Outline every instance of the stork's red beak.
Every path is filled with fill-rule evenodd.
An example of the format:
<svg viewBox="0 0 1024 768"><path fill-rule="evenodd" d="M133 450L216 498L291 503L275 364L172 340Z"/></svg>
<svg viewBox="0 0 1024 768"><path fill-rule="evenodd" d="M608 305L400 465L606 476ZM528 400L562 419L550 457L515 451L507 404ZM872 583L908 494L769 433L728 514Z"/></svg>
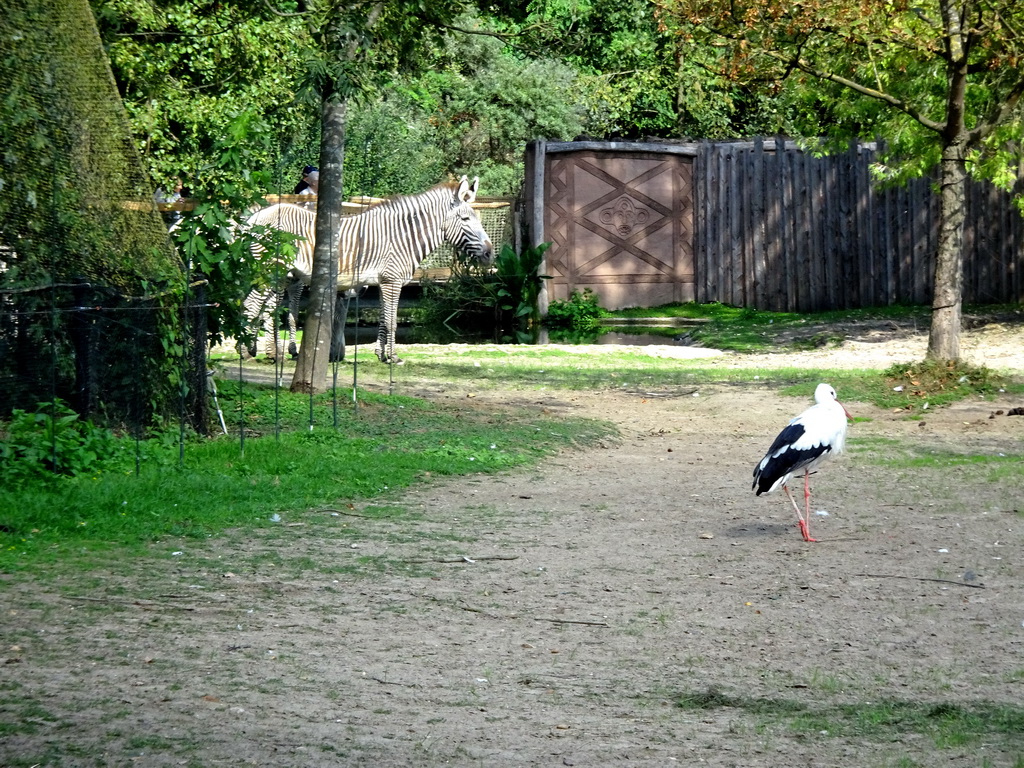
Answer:
<svg viewBox="0 0 1024 768"><path fill-rule="evenodd" d="M852 421L853 419L852 415L849 412L846 408L846 407L839 403L840 405L843 409L846 416L848 420Z"/></svg>

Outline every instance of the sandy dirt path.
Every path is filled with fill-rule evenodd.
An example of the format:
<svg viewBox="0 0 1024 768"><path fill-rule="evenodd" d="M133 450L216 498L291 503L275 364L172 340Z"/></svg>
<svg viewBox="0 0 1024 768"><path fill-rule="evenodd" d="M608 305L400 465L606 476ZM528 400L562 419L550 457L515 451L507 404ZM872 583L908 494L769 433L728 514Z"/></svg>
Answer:
<svg viewBox="0 0 1024 768"><path fill-rule="evenodd" d="M751 494L751 468L787 419L806 405L754 384L652 392L448 392L434 396L475 408L503 402L615 421L621 437L561 455L540 468L439 482L391 498L400 519L366 520L359 504L340 513L297 511L271 533L214 540L89 583L22 584L4 594L0 684L22 702L30 692L36 711L4 709L4 721L35 722L34 732L15 729L0 741L2 765L283 766L1021 766L1024 736L996 732L959 744L935 735L947 719L1022 717L1024 694L1024 501L1020 487L989 462L892 468L877 456L966 450L988 455L1024 456L1024 419L1005 416L1013 401L962 403L915 422L856 402L846 406L867 421L850 427L850 450L814 478L816 546L801 542L786 498ZM924 353L919 333L796 355L789 363L811 367L867 367ZM1020 331L983 329L964 340L976 361L1023 371ZM714 366L763 365L762 359L708 353ZM933 731L897 723L924 711ZM684 354L668 346L645 354Z"/></svg>

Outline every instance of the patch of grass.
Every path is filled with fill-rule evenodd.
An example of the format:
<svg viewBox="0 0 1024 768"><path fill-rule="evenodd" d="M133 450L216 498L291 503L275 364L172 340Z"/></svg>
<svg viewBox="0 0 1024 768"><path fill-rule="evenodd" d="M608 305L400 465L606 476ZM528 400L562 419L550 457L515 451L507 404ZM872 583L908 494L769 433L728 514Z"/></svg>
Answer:
<svg viewBox="0 0 1024 768"><path fill-rule="evenodd" d="M889 408L903 408L908 411L922 409L926 403L930 407L945 405L972 396L991 397L1010 385L1006 378L985 367L977 367L962 363L923 361L915 363L904 363L896 364L885 370L882 375L886 389L884 395L875 400L878 405Z"/></svg>
<svg viewBox="0 0 1024 768"><path fill-rule="evenodd" d="M865 402L888 408L920 409L924 401L910 392L893 392L894 385L881 371L868 369L747 368L743 369L719 368L701 359L686 360L650 356L642 347L628 347L584 355L563 348L487 345L449 349L442 356L431 350L407 349L402 353L410 365L395 372L398 387L436 381L471 383L475 389L568 390L617 390L639 393L680 389L690 390L707 384L737 384L769 387L777 393L811 400L816 384L825 381L835 386L842 402ZM977 371L962 367L957 377L967 375L966 380L937 391L928 408L939 407L967 397L992 397L1001 390L1011 394L1024 394L1024 379L1003 377L987 370Z"/></svg>
<svg viewBox="0 0 1024 768"><path fill-rule="evenodd" d="M855 380L859 377L877 377L878 372L863 369L845 370L789 368L741 369L719 368L699 359L687 360L651 356L641 347L609 348L598 353L582 355L570 349L545 347L484 345L480 346L451 348L441 355L432 350L407 349L402 352L408 364L395 372L397 386L415 385L421 382L444 382L467 383L480 390L494 389L531 390L548 389L573 391L618 389L636 391L717 383L780 387L803 384L804 389L792 393L813 392L814 386L822 380Z"/></svg>
<svg viewBox="0 0 1024 768"><path fill-rule="evenodd" d="M929 738L940 749L969 746L984 741L1005 743L1009 748L1024 750L1024 707L985 701L966 703L884 700L876 702L841 703L837 704L807 703L791 699L735 696L712 687L705 691L687 693L677 698L677 706L689 710L706 711L720 709L740 710L770 724L783 726L793 732L833 738L866 738L878 742L898 742L909 733Z"/></svg>
<svg viewBox="0 0 1024 768"><path fill-rule="evenodd" d="M912 442L874 436L864 436L849 444L849 450L858 456L858 460L896 469L935 468L947 468L957 466L977 467L986 469L988 481L993 482L1005 480L1024 479L1024 443L1019 453L1008 453L994 450L990 453L964 452L930 446L924 447Z"/></svg>
<svg viewBox="0 0 1024 768"><path fill-rule="evenodd" d="M963 364L951 366L941 363L921 362L896 364L882 372L860 371L801 371L803 381L778 389L780 394L811 398L817 382L826 381L835 387L842 403L865 402L890 410L901 409L909 416L920 416L930 409L938 408L970 398L990 399L1001 393L1024 394L1024 381L1003 376L985 368L979 368ZM771 382L779 380L769 373L766 378Z"/></svg>
<svg viewBox="0 0 1024 768"><path fill-rule="evenodd" d="M708 322L691 331L690 338L703 346L740 352L762 352L783 351L776 339L786 330L801 329L810 323L810 317L795 313L767 312L746 308L729 307L724 305L708 305L713 310L708 316Z"/></svg>
<svg viewBox="0 0 1024 768"><path fill-rule="evenodd" d="M799 351L841 346L846 337L843 333L822 331L814 333L811 336L794 339L789 345L791 349Z"/></svg>
<svg viewBox="0 0 1024 768"><path fill-rule="evenodd" d="M840 321L847 324L875 322L881 319L897 320L919 324L927 319L927 309L922 307L898 306L837 312L803 313L766 311L720 304L673 303L652 308L619 310L607 313L608 316L632 318L657 317L688 318L706 321L688 333L690 339L706 347L742 352L789 352L838 345L848 337L845 333L833 330L822 330L823 326L835 324Z"/></svg>
<svg viewBox="0 0 1024 768"><path fill-rule="evenodd" d="M758 311L715 302L704 303L688 302L674 302L647 308L636 307L605 311L605 316L610 317L637 319L652 317L702 319L700 320L720 320L726 322L733 322L758 315ZM781 316L788 313L761 313L766 319ZM791 312L788 316L799 317Z"/></svg>
<svg viewBox="0 0 1024 768"><path fill-rule="evenodd" d="M599 337L603 335L626 332L631 335L644 335L664 338L664 343L669 344L677 337L681 335L682 331L680 327L672 326L653 326L632 325L628 326L604 327L595 335L594 342L599 341Z"/></svg>
<svg viewBox="0 0 1024 768"><path fill-rule="evenodd" d="M14 695L12 691L5 691L6 702L0 709L0 738L6 738L19 734L34 734L39 732L43 726L49 728L58 723L59 719L39 703L31 699L25 698L20 698L20 694Z"/></svg>
<svg viewBox="0 0 1024 768"><path fill-rule="evenodd" d="M160 752L171 752L194 749L198 743L191 739L172 739L154 734L129 736L124 745L125 749L147 753Z"/></svg>
<svg viewBox="0 0 1024 768"><path fill-rule="evenodd" d="M221 404L246 427L244 446L237 436L187 442L181 462L175 445L150 452L136 474L133 462L105 472L75 477L47 477L0 489L0 571L9 572L37 564L73 558L97 562L134 550L164 537L205 538L234 527L269 528L277 524L273 514L297 516L312 508L386 496L430 477L496 472L531 463L568 446L593 442L613 432L609 424L579 419L555 419L524 409L470 409L449 407L408 397L364 394L360 410L342 409L334 427L331 398L323 395L312 402L318 424L333 424L310 430L301 426L308 420L309 398L251 385L242 388L227 381L219 387ZM279 413L286 427L278 434L273 421Z"/></svg>

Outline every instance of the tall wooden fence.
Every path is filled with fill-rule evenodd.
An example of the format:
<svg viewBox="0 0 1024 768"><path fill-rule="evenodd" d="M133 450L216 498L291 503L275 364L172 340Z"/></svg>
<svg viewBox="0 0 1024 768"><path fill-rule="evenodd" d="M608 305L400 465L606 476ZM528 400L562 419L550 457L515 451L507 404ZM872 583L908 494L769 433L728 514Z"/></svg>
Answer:
<svg viewBox="0 0 1024 768"><path fill-rule="evenodd" d="M532 242L554 242L548 253L555 274L553 298L563 298L570 290L592 287L610 308L649 305L650 291L639 284L636 275L649 265L680 264L681 254L693 268L660 271L655 280L676 280L675 295L775 311L808 311L930 302L939 220L939 202L934 179L920 179L900 188L878 189L869 170L876 157L875 145L853 145L842 154L818 158L783 140L759 139L748 142L649 144L600 142L534 143L527 155L526 217ZM964 300L971 303L1024 302L1024 221L1008 194L983 181L969 183L965 237ZM634 183L618 185L608 176L592 191L594 174L577 170L584 165L612 168L626 159L646 156L669 167L692 162L692 174L675 174L680 181L667 191L668 211L683 211L685 218L675 231L683 237L658 242L639 231L620 236L599 221L600 204L638 212L648 226L660 216L658 200ZM587 243L593 232L601 232L601 263L619 265L624 276L618 283L607 273L598 280L579 267L594 263Z"/></svg>
<svg viewBox="0 0 1024 768"><path fill-rule="evenodd" d="M697 248L697 299L775 310L799 311L878 306L903 302L920 304L930 302L939 222L939 201L933 178L918 179L900 188L877 189L869 171L877 155L873 145L853 145L843 154L819 158L799 150L791 142L760 141L702 145L697 157L698 196ZM973 303L1024 301L1024 220L1015 208L1010 195L985 182L969 182L965 242L964 300Z"/></svg>

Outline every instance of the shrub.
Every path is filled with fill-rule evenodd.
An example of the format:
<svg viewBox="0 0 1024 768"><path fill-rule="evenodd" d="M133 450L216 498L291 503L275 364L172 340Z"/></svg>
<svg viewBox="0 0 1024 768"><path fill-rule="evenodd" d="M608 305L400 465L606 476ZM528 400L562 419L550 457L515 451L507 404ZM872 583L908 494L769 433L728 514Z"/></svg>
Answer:
<svg viewBox="0 0 1024 768"><path fill-rule="evenodd" d="M544 243L535 248L527 247L520 254L509 244L504 245L490 270L483 270L469 264L464 257L457 256L452 266L451 278L445 283L424 283L418 314L420 320L442 344L448 339L441 329L446 328L455 336L459 331L488 334L497 340L529 343L536 340L540 326L538 300L543 281L549 277L539 274L545 251L551 243Z"/></svg>
<svg viewBox="0 0 1024 768"><path fill-rule="evenodd" d="M505 244L495 262L495 274L498 282L495 302L499 320L499 330L506 335L513 335L519 343L529 343L535 341L539 332L540 318L538 299L545 280L550 277L539 273L543 260L543 255L551 243L544 243L535 248L527 247L518 254L511 245Z"/></svg>
<svg viewBox="0 0 1024 768"><path fill-rule="evenodd" d="M545 322L549 329L568 329L576 331L594 331L600 326L600 319L604 314L599 305L597 295L589 288L585 288L582 293L574 290L568 299L551 302L549 306Z"/></svg>
<svg viewBox="0 0 1024 768"><path fill-rule="evenodd" d="M15 484L27 479L53 475L76 476L97 471L118 458L126 448L111 431L83 420L65 403L58 399L52 402L40 403L33 414L18 408L14 410L4 438L0 443L0 482Z"/></svg>

